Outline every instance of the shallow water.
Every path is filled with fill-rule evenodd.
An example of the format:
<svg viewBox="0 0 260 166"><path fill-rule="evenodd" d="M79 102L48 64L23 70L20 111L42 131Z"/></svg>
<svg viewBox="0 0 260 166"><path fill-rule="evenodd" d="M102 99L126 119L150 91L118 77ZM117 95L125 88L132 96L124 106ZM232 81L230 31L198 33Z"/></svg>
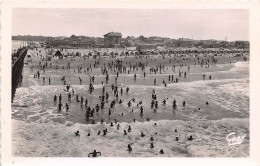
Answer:
<svg viewBox="0 0 260 166"><path fill-rule="evenodd" d="M47 69L44 76L46 77L45 84L41 78L39 79L33 77L34 72L28 67L24 67L24 76L22 86L16 90L16 96L13 105L13 118L31 121L37 121L43 118L50 119L60 122L63 122L67 120L82 123L90 123L93 119L85 120L85 105L77 102L75 98L77 94L88 100L89 105L92 109L96 104L100 104L99 97L102 93L102 89L103 85L111 98L105 105L104 109L99 111L94 117L95 121L99 121L103 119L108 122L116 120L132 123L134 118L138 121L144 121L148 118L154 120L160 120L164 119L173 120L195 120L202 119L215 120L225 118L241 118L249 116L249 62L239 62L234 64L224 64L212 65L208 68L197 66L191 66L189 73L186 67L176 67L174 71L187 71L187 78L179 77L177 73L169 69L165 70L164 74L149 74L144 78L140 71L137 71L137 78L135 82L133 74L120 74L117 83L118 87L124 89L123 94L119 95L119 99L123 100L122 104L117 104L112 110L112 116L108 118L108 109L113 96L111 84L115 83L114 79L115 75L111 76L107 84L102 85L102 80L104 83L105 76L101 75L95 75L94 87L94 91L91 95L88 90L89 78L88 74L74 74L74 70L65 70ZM58 113L57 108L57 103L52 102L54 95L58 95L62 94L62 104L69 103L69 112L62 111L62 113ZM65 87L60 79L63 74L66 78L67 83L71 85L76 93L69 102L67 96L72 91L66 92ZM155 111L150 107L152 90L155 90L159 104L159 108ZM168 75L173 75L179 78L178 84L168 80ZM142 101L142 105L144 109L144 116L139 115L140 106L136 106L139 101ZM202 80L202 74L211 75L213 79ZM172 110L172 102L175 98L177 102L177 110ZM130 107L127 106L127 102L133 98L137 101ZM100 73L100 67L93 71L92 75ZM167 99L166 106L162 105L163 99ZM163 78L167 83L166 88L162 83ZM78 77L82 77L82 86L79 82ZM129 94L125 92L126 87L130 88ZM51 85L48 85L48 78L51 77ZM157 78L157 84L153 85L154 78ZM182 102L186 100L186 105L183 109ZM146 68L146 72L149 73L149 68ZM209 105L204 104L208 101Z"/></svg>
<svg viewBox="0 0 260 166"><path fill-rule="evenodd" d="M32 64L24 66L22 86L17 89L12 108L12 155L20 157L66 156L71 157L85 157L95 149L102 152L102 156L113 157L174 157L249 157L249 143L250 139L249 130L249 62L211 65L207 68L191 64L189 73L186 66L176 67L174 72L171 65L160 74L149 74L149 68L145 67L147 75L145 79L140 70L126 74L120 74L117 83L118 87L124 89L123 94L118 97L125 101L121 104L117 103L112 110L112 117L108 119L108 107L113 97L111 86L114 82L115 73L110 73L109 83L105 83L104 76L100 74L100 68L95 68L90 74L95 76L94 91L91 95L88 90L89 79L88 73L82 74L74 73L74 69L90 60L76 59L78 64L72 63L72 70L64 70L60 68L70 60L60 63L56 60L59 70L48 68L44 74L40 69L41 76L46 77L44 84L42 77L39 79L32 77L40 68L35 66L33 70L29 69ZM89 106L93 107L98 103L103 85L109 94L109 102L105 104L105 109L98 112L94 118L96 122L102 119L106 122L102 124L88 125L92 120L85 120L85 106L75 101L76 94L88 99ZM241 145L228 147L226 137L230 132L234 132L238 135L246 135L245 139ZM68 103L70 108L67 113L64 109L60 114L57 110L57 103L53 103L53 96L62 94L62 104ZM66 96L72 91L66 92L65 87L60 80L62 76L66 77L67 83L71 85L75 92L70 103ZM152 89L156 92L159 107L155 113L150 106ZM144 108L144 116L140 117L139 112L140 106L135 105L141 100ZM121 123L118 131L115 125L111 127L109 122L114 122L115 117ZM168 81L168 74L179 78L179 83ZM154 143L155 148L151 149L149 139L152 135L155 139ZM129 109L126 103L133 98L137 99ZM187 78L178 77L179 70L187 73ZM104 136L96 133L103 130L108 128L108 134ZM177 110L172 110L172 102L175 98L177 102ZM132 130L125 137L122 130L127 130L131 124ZM127 144L132 144L133 151L128 153ZM194 137L194 141L186 141L190 134ZM74 132L80 130L81 137L76 137ZM157 154L161 148L165 151L164 155ZM145 132L146 138L139 137L141 132ZM163 78L168 83L165 88L162 83ZM162 105L162 99L167 99L166 106ZM155 76L157 80L157 85L152 84ZM130 88L129 94L125 92L126 86ZM133 73L137 73L137 78L134 82ZM47 85L49 76L51 80L51 85ZM206 79L202 80L202 74L206 74ZM186 104L184 109L182 103L185 99ZM83 80L80 86L79 76ZM149 122L144 122L147 118L151 118ZM207 79L210 74L213 80ZM174 141L177 136L180 141ZM39 57L32 60L39 61ZM28 52L34 57L33 52ZM204 104L208 101L209 105ZM133 119L137 120L134 124ZM91 136L87 136L90 132Z"/></svg>

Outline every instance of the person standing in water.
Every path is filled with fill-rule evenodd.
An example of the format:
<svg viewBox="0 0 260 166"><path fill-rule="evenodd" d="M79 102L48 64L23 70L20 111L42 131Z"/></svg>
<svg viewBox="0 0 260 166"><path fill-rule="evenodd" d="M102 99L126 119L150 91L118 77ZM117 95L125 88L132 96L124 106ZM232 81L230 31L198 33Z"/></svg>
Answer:
<svg viewBox="0 0 260 166"><path fill-rule="evenodd" d="M61 110L63 107L62 103L60 102L58 105L58 111L61 112Z"/></svg>
<svg viewBox="0 0 260 166"><path fill-rule="evenodd" d="M62 100L62 97L60 93L59 98L59 102L63 101Z"/></svg>
<svg viewBox="0 0 260 166"><path fill-rule="evenodd" d="M143 111L143 106L141 106L140 111L140 116L143 116L144 112Z"/></svg>
<svg viewBox="0 0 260 166"><path fill-rule="evenodd" d="M53 100L54 100L55 103L57 100L57 96L55 95Z"/></svg>
<svg viewBox="0 0 260 166"><path fill-rule="evenodd" d="M66 108L66 112L70 111L69 110L69 107L68 103L66 103L65 108Z"/></svg>

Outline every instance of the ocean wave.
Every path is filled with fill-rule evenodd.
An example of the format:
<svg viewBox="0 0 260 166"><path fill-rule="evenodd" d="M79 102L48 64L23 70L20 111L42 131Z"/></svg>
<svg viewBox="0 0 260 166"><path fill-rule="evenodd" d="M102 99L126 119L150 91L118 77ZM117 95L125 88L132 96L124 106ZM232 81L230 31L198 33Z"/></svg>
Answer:
<svg viewBox="0 0 260 166"><path fill-rule="evenodd" d="M13 148L12 155L22 157L39 157L43 156L54 157L70 156L77 157L85 157L94 150L101 151L103 157L167 157L167 156L176 157L245 157L249 156L249 119L221 119L223 120L205 121L191 121L169 120L153 121L141 123L140 122L132 123L120 123L120 128L118 131L115 127L110 127L109 124L101 124L89 125L67 122L62 124L54 122L49 122L38 124L32 122L28 123L16 120L12 120L12 144ZM246 135L245 139L241 145L229 148L225 137L232 131L239 135ZM98 135L97 131L102 131L108 128L108 132L106 136ZM128 129L130 125L133 131L124 136L122 131ZM152 141L148 141L152 135L154 138L154 147L152 150L149 146ZM127 147L128 144L132 144L133 151L128 154ZM74 131L80 130L80 137L75 137ZM192 141L186 141L191 134L195 140ZM161 155L159 153L160 149L163 149L165 154ZM140 134L142 131L146 136L142 138ZM175 141L175 137L179 137L179 141ZM153 123L157 123L156 127ZM176 128L178 132L174 132ZM90 132L90 136L86 135ZM203 150L201 152L200 146Z"/></svg>

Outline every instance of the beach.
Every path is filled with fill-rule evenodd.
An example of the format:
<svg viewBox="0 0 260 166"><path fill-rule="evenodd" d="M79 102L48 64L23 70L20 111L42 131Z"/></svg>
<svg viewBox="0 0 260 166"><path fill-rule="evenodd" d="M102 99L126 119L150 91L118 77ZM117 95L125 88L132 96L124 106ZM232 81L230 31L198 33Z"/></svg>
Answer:
<svg viewBox="0 0 260 166"><path fill-rule="evenodd" d="M78 57L63 59L54 58L50 61L42 61L48 50L40 48L36 50L29 50L27 54L32 56L25 59L22 86L17 89L12 107L12 155L17 156L57 157L66 156L85 157L94 150L100 151L103 157L208 157L249 157L249 61L245 61L240 57L235 57L231 54L224 54L216 56L217 62L201 66L198 61L207 60L210 55L206 54L199 55L200 60L195 57L174 57L158 55L143 56L118 56L114 58L108 57L99 59ZM85 106L75 101L76 95L88 100L88 105L94 107L100 103L100 96L104 87L110 98L114 97L111 88L112 83L116 85L124 91L117 96L123 103L116 103L112 109L112 115L108 117L108 110L111 99L105 105L92 119L86 120L85 116L86 110ZM138 68L127 73L120 73L109 71L109 81L105 82L105 75L100 73L102 66L120 60L127 66L126 70L129 70L128 63L135 64L140 62L146 65L144 71ZM239 135L247 135L241 145L228 146L226 138L232 131ZM69 111L62 109L60 113L57 109L57 103L53 102L53 96L62 94L62 104L69 103ZM71 90L66 91L61 79L63 75L68 83L75 92L70 102L67 97ZM153 89L157 96L158 106L155 112L151 107L152 93ZM159 65L163 66L162 72L150 73L150 69ZM71 50L66 52L81 52L81 55L88 54L90 50L79 49ZM79 66L86 70L91 64L92 68L89 72L78 72ZM107 135L98 135L98 131L102 131L108 129ZM89 83L94 85L94 92L89 93ZM46 62L49 64L43 72L40 66ZM133 150L130 154L127 150L127 144L131 144ZM127 130L130 125L133 130L125 135L123 131ZM41 74L41 78L35 78L35 73L39 70ZM176 84L168 76L174 75L174 79L179 78ZM134 98L135 100L129 108L127 102ZM172 108L173 99L177 104L177 109ZM140 106L144 108L144 114L140 116ZM97 61L100 63L96 68L92 65ZM95 77L95 81L90 81L90 75ZM75 136L76 131L80 131L80 137ZM146 137L140 137L141 132L145 133ZM193 141L186 141L192 135ZM158 154L162 148L165 154ZM70 69L65 68L70 62ZM150 149L151 142L155 147ZM126 90L127 86L130 90L127 94ZM150 137L154 137L154 141L150 141ZM94 118L96 124L91 124ZM161 103L165 98L166 104ZM157 84L153 84L155 77ZM187 72L186 78L182 75ZM116 129L119 123L121 128ZM51 83L47 83L50 77ZM144 77L143 72L148 74ZM182 76L178 77L181 71ZM206 78L201 77L205 74ZM181 104L185 101L186 105ZM138 104L141 100L142 104Z"/></svg>

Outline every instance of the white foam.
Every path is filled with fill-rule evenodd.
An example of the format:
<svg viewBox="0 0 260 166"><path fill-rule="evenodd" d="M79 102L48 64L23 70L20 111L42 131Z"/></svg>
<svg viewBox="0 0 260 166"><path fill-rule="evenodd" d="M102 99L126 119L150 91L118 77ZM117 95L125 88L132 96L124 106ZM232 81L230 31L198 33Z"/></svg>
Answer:
<svg viewBox="0 0 260 166"><path fill-rule="evenodd" d="M149 156L152 157L170 156L174 157L178 156L209 157L244 157L249 156L249 141L247 136L242 145L229 148L225 139L230 132L236 131L237 134L242 134L249 135L249 119L224 119L215 121L170 121L166 120L156 121L157 125L153 127L154 121L139 123L120 123L120 130L117 130L115 126L111 127L107 124L86 125L82 124L74 124L70 122L63 124L45 121L41 124L27 123L21 121L13 120L12 127L13 132L12 143L13 149L12 154L15 156L38 156L36 157L45 156L53 157L70 156L85 157L94 150L101 151L103 157L107 156L120 157L128 156L145 157ZM123 135L123 130L126 130L130 124L133 131L126 136ZM97 135L98 130L103 131L106 127L108 130L107 136ZM154 142L155 148L151 149L149 140L152 135L155 140ZM133 151L128 154L127 147L128 144L132 144ZM74 131L80 130L80 137L75 137ZM195 140L187 142L187 139L191 134ZM160 149L164 150L165 155L157 155ZM140 137L141 131L146 135L144 138ZM175 136L179 136L179 142L175 141ZM205 151L198 150L200 146ZM92 136L86 136L89 132ZM177 129L177 134L173 131ZM245 150L240 150L242 146ZM158 135L154 134L158 131Z"/></svg>

